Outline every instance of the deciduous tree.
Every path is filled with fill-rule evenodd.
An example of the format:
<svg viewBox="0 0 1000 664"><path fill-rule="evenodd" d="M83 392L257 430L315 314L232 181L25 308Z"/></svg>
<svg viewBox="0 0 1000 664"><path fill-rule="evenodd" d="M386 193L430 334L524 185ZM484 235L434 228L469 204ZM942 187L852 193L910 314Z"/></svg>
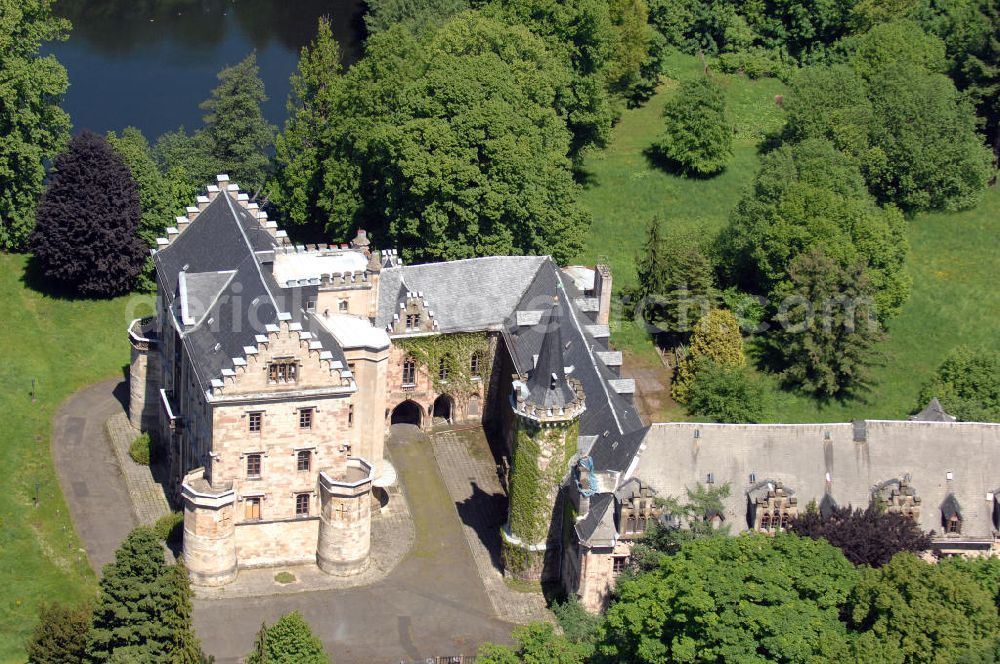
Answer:
<svg viewBox="0 0 1000 664"><path fill-rule="evenodd" d="M149 251L137 234L140 221L140 207L138 189L123 159L113 151L104 138L90 132L84 132L71 139L66 151L57 157L49 184L38 209L37 225L31 237L31 247L40 268L46 279L81 295L103 297L121 294L132 288Z"/></svg>
<svg viewBox="0 0 1000 664"><path fill-rule="evenodd" d="M514 648L485 643L477 653L476 662L486 664L519 664L523 663L544 664L584 664L587 650L585 646L571 642L563 636L556 635L552 625L547 623L531 623L531 624L514 628L513 637L517 644Z"/></svg>
<svg viewBox="0 0 1000 664"><path fill-rule="evenodd" d="M755 423L763 421L767 414L769 397L768 391L761 378L752 372L749 368L722 365L711 361L704 361L694 368L694 376L687 394L687 407L689 412L696 417L703 417L715 422L742 423Z"/></svg>
<svg viewBox="0 0 1000 664"><path fill-rule="evenodd" d="M726 117L725 95L717 83L707 76L684 81L676 95L668 101L664 108L664 132L654 147L656 154L670 166L690 175L703 176L713 175L723 170L732 155L732 128Z"/></svg>
<svg viewBox="0 0 1000 664"><path fill-rule="evenodd" d="M0 250L24 250L35 222L37 204L44 187L45 165L62 150L69 136L70 117L59 105L69 85L66 71L53 55L40 56L40 49L46 42L66 40L70 27L69 21L54 17L51 10L53 0L0 0Z"/></svg>
<svg viewBox="0 0 1000 664"><path fill-rule="evenodd" d="M838 661L846 656L847 633L839 619L839 609L857 580L858 572L837 549L824 542L788 535L769 537L757 534L738 537L712 537L685 543L675 555L662 557L658 569L617 584L617 600L608 610L598 632L597 649L602 661L646 663L709 661L783 662Z"/></svg>
<svg viewBox="0 0 1000 664"><path fill-rule="evenodd" d="M937 397L946 411L963 421L977 421L1000 422L1000 353L982 349L976 350L966 347L957 347L948 354L933 378L921 391L919 408L923 408L931 398Z"/></svg>
<svg viewBox="0 0 1000 664"><path fill-rule="evenodd" d="M850 626L857 630L863 630L885 646L895 648L899 653L899 661L909 664L954 661L964 654L991 648L1000 629L996 600L997 576L991 574L992 592L984 588L976 577L983 563L959 560L943 561L939 564L929 564L908 553L901 553L881 568L865 570L860 581L844 606ZM994 561L985 565L998 569Z"/></svg>
<svg viewBox="0 0 1000 664"><path fill-rule="evenodd" d="M305 619L296 611L282 616L279 620L269 626L263 625L258 633L252 652L246 658L246 664L328 664L331 660L324 650L322 643L313 633Z"/></svg>
<svg viewBox="0 0 1000 664"><path fill-rule="evenodd" d="M871 567L880 567L888 563L895 554L904 551L920 554L931 547L931 537L920 530L913 518L897 512L888 512L873 504L865 508L833 507L828 514L823 514L817 509L810 509L791 521L791 531L797 534L815 539L823 539L842 551L849 561L857 565L867 565Z"/></svg>
<svg viewBox="0 0 1000 664"><path fill-rule="evenodd" d="M365 16L365 26L369 35L375 34L398 24L418 33L433 29L441 25L453 15L471 8L468 0L368 0L366 3L368 10Z"/></svg>

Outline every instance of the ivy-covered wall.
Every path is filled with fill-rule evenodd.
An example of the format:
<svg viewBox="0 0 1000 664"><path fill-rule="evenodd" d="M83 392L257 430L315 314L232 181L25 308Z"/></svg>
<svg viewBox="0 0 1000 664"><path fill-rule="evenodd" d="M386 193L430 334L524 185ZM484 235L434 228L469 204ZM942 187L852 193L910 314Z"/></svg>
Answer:
<svg viewBox="0 0 1000 664"><path fill-rule="evenodd" d="M569 462L576 450L579 425L578 420L561 426L542 427L520 420L516 434L509 500L510 525L511 533L527 544L536 544L544 541L547 536L559 487L568 469ZM551 456L544 471L540 462L544 452Z"/></svg>
<svg viewBox="0 0 1000 664"><path fill-rule="evenodd" d="M476 377L482 382L485 401L493 359L493 355L488 333L455 333L393 339L393 343L415 358L418 363L426 368L431 378L435 392L465 398L469 394L478 390ZM479 371L475 377L471 372L471 360L473 353L479 353ZM447 379L443 381L438 377L442 359L448 371Z"/></svg>

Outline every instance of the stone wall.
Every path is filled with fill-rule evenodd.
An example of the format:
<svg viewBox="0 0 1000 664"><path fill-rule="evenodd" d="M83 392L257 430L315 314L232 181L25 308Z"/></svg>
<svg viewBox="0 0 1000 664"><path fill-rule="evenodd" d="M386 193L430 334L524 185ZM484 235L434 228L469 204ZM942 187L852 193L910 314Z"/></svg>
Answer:
<svg viewBox="0 0 1000 664"><path fill-rule="evenodd" d="M239 567L246 568L301 564L315 562L319 521L318 516L309 518L256 522L243 522L236 525L236 548Z"/></svg>

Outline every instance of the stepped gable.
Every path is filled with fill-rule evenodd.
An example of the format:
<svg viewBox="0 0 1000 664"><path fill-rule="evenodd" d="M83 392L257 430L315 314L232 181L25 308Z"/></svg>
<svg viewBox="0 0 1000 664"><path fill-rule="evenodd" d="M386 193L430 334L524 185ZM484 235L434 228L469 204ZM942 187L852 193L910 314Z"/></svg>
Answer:
<svg viewBox="0 0 1000 664"><path fill-rule="evenodd" d="M400 296L410 292L420 292L434 313L434 319L438 325L436 331L444 333L499 329L505 319L511 312L546 258L534 256L501 256L404 266L392 265L382 268L378 310L374 327L385 328L391 324L399 306Z"/></svg>
<svg viewBox="0 0 1000 664"><path fill-rule="evenodd" d="M316 287L280 288L267 268L261 264L260 257L270 255L279 245L277 239L261 226L257 218L227 194L220 194L208 203L170 243L153 254L158 279L164 287L165 307L172 315L172 324L180 335L202 390L212 390L212 380L221 377L223 369L234 370L233 358L244 358L246 347L257 347L256 335L266 334L266 325L279 325L278 312L287 312L292 316L288 323L298 323L322 343L323 350L331 351L332 360L346 362L341 348L331 333L303 309L304 302L317 291ZM181 303L182 284L188 319L184 321Z"/></svg>

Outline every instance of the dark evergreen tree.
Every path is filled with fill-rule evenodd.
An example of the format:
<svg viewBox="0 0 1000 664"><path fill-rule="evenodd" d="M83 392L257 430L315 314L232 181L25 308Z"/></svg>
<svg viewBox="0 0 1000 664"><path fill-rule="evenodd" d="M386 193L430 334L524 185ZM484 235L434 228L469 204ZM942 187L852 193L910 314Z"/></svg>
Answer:
<svg viewBox="0 0 1000 664"><path fill-rule="evenodd" d="M713 80L706 76L683 82L675 96L668 101L664 108L664 133L654 147L654 152L668 167L689 175L710 176L723 170L732 155L732 128L726 118L725 96L720 86Z"/></svg>
<svg viewBox="0 0 1000 664"><path fill-rule="evenodd" d="M146 662L167 662L174 643L174 630L179 624L174 614L178 605L176 584L172 582L165 563L162 542L152 528L138 527L131 532L116 552L114 561L105 566L99 586L99 592L93 613L92 626L87 642L87 652L91 662L105 662L121 649L118 657L128 657Z"/></svg>
<svg viewBox="0 0 1000 664"><path fill-rule="evenodd" d="M192 617L192 596L189 577L185 566L181 562L167 568L165 575L167 586L166 602L162 609L162 616L171 636L167 649L169 664L201 664L209 659L202 653L200 643L193 630Z"/></svg>
<svg viewBox="0 0 1000 664"><path fill-rule="evenodd" d="M918 554L930 548L932 537L920 530L913 518L897 512L888 512L873 504L864 509L834 506L824 513L812 507L804 513L793 519L790 526L793 533L815 539L823 539L841 550L847 559L856 565L867 565L873 567L880 567L888 563L897 552L906 551Z"/></svg>
<svg viewBox="0 0 1000 664"><path fill-rule="evenodd" d="M826 254L822 248L815 247L796 257L790 265L787 282L780 284L772 294L772 302L778 309L773 330L767 338L768 345L784 368L782 376L785 381L821 398L845 396L866 385L867 369L875 360L874 344L883 337L874 310L874 292L861 263L844 268Z"/></svg>
<svg viewBox="0 0 1000 664"><path fill-rule="evenodd" d="M85 650L91 619L91 608L87 605L73 607L57 603L43 605L39 611L39 620L26 646L28 660L28 664L83 664L87 662Z"/></svg>
<svg viewBox="0 0 1000 664"><path fill-rule="evenodd" d="M123 160L100 135L85 131L71 140L66 151L56 159L50 182L39 207L36 227L31 237L31 248L45 278L81 295L105 297L125 293L134 286L149 250L137 235L141 213L137 186Z"/></svg>
<svg viewBox="0 0 1000 664"><path fill-rule="evenodd" d="M263 82L260 78L255 53L251 53L241 62L218 73L219 85L211 92L211 97L201 104L201 108L209 112L204 117L206 135L210 140L211 152L221 172L227 173L231 179L243 188L256 194L263 186L267 175L269 162L267 152L273 145L275 128L265 121L260 105L267 100Z"/></svg>

